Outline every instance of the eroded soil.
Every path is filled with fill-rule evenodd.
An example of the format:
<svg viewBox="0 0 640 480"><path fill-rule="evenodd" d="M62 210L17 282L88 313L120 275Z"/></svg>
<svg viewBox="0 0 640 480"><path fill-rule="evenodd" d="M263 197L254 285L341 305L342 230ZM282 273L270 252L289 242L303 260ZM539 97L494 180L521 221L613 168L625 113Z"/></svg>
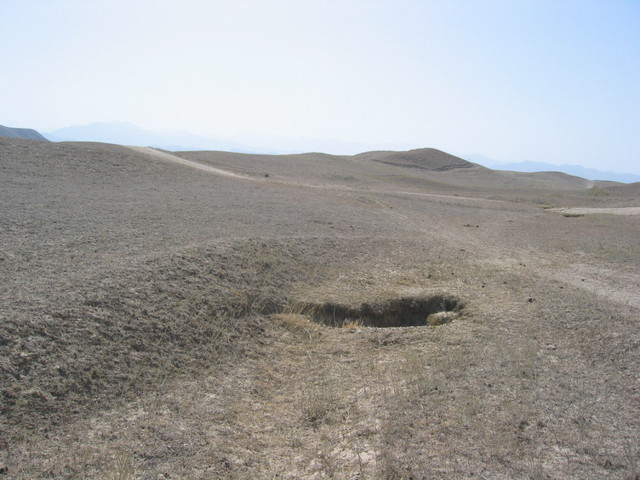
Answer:
<svg viewBox="0 0 640 480"><path fill-rule="evenodd" d="M638 208L637 188L593 189L559 178L505 175L472 167L432 170L397 164L368 157L291 156L269 157L198 153L178 155L207 169L172 160L175 154L99 144L52 144L0 139L1 198L0 369L1 393L0 478L200 479L225 478L381 478L626 479L639 475L639 356L640 216L584 212L583 216L566 216L552 208ZM368 327L363 313L398 299L458 298L462 304L451 321L393 328ZM318 305L341 305L350 313L334 326L318 320Z"/></svg>

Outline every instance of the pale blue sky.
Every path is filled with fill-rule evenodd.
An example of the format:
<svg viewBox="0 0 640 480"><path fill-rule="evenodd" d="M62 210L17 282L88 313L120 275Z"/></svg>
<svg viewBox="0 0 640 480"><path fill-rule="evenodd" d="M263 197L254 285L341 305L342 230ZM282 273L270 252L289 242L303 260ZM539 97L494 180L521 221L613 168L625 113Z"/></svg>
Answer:
<svg viewBox="0 0 640 480"><path fill-rule="evenodd" d="M209 136L239 138L246 134L271 138L273 149L286 148L286 138L307 138L313 151L313 139L334 139L353 143L352 152L344 144L331 153L346 153L389 146L397 148L436 147L456 154L477 153L502 161L545 161L640 174L640 0L444 0L440 1L394 0L229 0L0 0L0 124L49 131L66 126L102 121L127 121L150 130L185 131Z"/></svg>

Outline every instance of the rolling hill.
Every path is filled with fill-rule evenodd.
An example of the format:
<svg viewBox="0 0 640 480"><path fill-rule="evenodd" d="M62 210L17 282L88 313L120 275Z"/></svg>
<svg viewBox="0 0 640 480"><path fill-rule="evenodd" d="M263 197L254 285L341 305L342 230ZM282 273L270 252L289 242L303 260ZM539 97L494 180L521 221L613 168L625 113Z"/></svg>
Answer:
<svg viewBox="0 0 640 480"><path fill-rule="evenodd" d="M593 191L586 180L560 174L496 172L434 149L341 156L312 153L297 155L252 155L223 152L176 152L91 142L44 142L0 136L0 478L167 479L258 478L377 479L577 478L589 480L637 478L640 348L638 214L614 215L617 209L640 206L640 191L632 186L604 185Z"/></svg>
<svg viewBox="0 0 640 480"><path fill-rule="evenodd" d="M8 127L0 125L0 137L15 138L28 139L32 140L45 141L49 141L37 131L33 129L23 128L16 128Z"/></svg>

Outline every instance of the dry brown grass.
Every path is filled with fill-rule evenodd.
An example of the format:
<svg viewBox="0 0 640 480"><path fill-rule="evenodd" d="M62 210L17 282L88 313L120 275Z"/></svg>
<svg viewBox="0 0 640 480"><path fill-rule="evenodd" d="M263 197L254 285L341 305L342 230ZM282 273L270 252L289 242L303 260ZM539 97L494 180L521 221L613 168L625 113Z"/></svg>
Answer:
<svg viewBox="0 0 640 480"><path fill-rule="evenodd" d="M373 162L332 157L274 158L267 169L260 156L238 157L238 165L217 155L193 154L202 160L247 174L270 171L270 182L211 178L114 147L96 145L6 146L0 140L5 175L0 179L2 262L0 342L0 478L199 479L307 478L488 479L629 479L638 477L639 336L636 286L640 283L637 218L590 215L571 220L539 206L630 205L637 200L618 193L595 195L571 188L556 191L486 183L492 178L453 171L436 173ZM438 308L421 318L426 327L388 320L414 301L434 298L457 298L465 305ZM381 329L366 322L391 304L397 306ZM348 313L331 328L321 315L331 308ZM318 187L304 186L307 169ZM33 189L18 188L25 177ZM341 184L325 184L331 176Z"/></svg>

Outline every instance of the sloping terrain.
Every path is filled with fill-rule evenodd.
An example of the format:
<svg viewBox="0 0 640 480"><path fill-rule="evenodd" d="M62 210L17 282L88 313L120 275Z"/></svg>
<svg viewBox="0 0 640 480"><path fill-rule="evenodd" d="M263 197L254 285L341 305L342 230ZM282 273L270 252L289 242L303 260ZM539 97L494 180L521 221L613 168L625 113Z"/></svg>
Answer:
<svg viewBox="0 0 640 480"><path fill-rule="evenodd" d="M8 127L0 125L0 137L15 138L35 140L44 141L49 141L38 132L36 130L23 128L16 128Z"/></svg>
<svg viewBox="0 0 640 480"><path fill-rule="evenodd" d="M290 155L265 155L217 152L180 152L173 154L179 157L258 179L268 178L272 181L296 182L302 184L327 188L372 189L390 191L407 191L417 193L435 193L470 192L482 196L494 196L502 192L519 191L525 193L556 190L584 192L586 188L601 184L557 172L523 173L491 170L435 149L420 149L407 152L368 152L352 156L339 156L317 153Z"/></svg>
<svg viewBox="0 0 640 480"><path fill-rule="evenodd" d="M0 138L0 460L0 478L199 479L226 478L388 478L615 479L638 478L640 417L639 351L640 215L565 214L553 208L640 207L637 189L581 184L581 179L522 176L493 171L438 155L452 167L415 168L399 153L380 158L374 153L351 157L323 155L262 156L206 152L169 152L92 143L49 143Z"/></svg>
<svg viewBox="0 0 640 480"><path fill-rule="evenodd" d="M445 171L454 169L474 167L472 163L439 150L429 148L411 150L406 152L384 151L378 151L359 154L358 157L392 165L428 170L441 171Z"/></svg>

